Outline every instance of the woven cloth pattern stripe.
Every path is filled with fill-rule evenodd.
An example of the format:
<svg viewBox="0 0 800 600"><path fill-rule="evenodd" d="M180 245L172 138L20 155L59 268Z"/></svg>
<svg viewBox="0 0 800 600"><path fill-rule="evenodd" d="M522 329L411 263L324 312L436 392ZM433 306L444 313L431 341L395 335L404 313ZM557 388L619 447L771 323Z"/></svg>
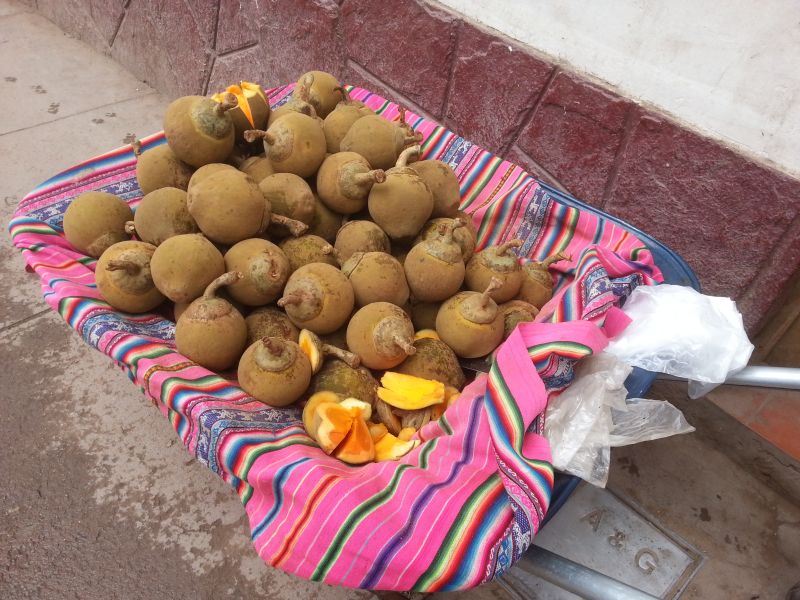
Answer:
<svg viewBox="0 0 800 600"><path fill-rule="evenodd" d="M438 124L408 112L406 121L423 134L423 158L441 159L455 169L460 185L463 207L479 230L478 249L515 237L524 241L518 253L523 260L539 260L561 250L573 258L556 265L556 293L534 323L521 325L498 351L490 373L473 381L439 421L429 423L418 434L423 444L399 461L352 467L324 454L304 432L298 406L275 410L252 399L239 388L232 373L212 373L176 353L171 309L164 307L151 314L131 315L118 312L105 303L95 287L95 260L75 252L63 237L63 214L70 202L83 191L100 190L119 195L135 209L141 197L135 176L135 156L130 148L122 148L76 165L43 183L22 200L9 227L14 245L21 250L28 267L41 278L43 297L86 342L115 361L170 422L189 453L230 484L242 500L250 522L253 544L263 561L304 578L357 588L431 591L467 589L501 575L528 547L548 509L553 483L550 449L541 434L543 409L572 380L575 361L604 347L607 340L601 328L606 314L638 285L654 284L662 279L647 248L630 232L595 215L563 205L520 168L485 151ZM398 106L364 89L352 88L351 94L388 120L399 120ZM289 99L292 85L268 91L273 108ZM142 139L144 151L166 141L161 133Z"/></svg>

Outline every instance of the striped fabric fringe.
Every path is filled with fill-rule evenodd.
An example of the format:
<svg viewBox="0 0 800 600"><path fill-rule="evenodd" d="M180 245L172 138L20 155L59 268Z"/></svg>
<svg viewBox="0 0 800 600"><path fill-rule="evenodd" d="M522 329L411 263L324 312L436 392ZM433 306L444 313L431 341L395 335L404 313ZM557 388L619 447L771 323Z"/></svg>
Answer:
<svg viewBox="0 0 800 600"><path fill-rule="evenodd" d="M522 325L498 351L490 373L474 380L442 418L418 432L423 444L399 461L352 467L326 455L305 435L298 408L274 409L253 400L238 387L234 378L204 370L176 352L171 309L139 316L115 312L97 293L94 274L96 261L74 251L62 236L63 211L82 192L98 189L119 195L135 209L141 196L135 177L135 156L127 147L79 164L45 182L22 200L8 228L28 265L41 279L44 298L87 342L117 362L169 420L188 451L237 490L249 518L253 543L260 557L269 564L308 579L357 588L427 591L455 590L473 587L500 575L527 549L549 507L553 478L549 447L541 432L541 416L548 400L571 382L574 362L606 345L601 326L606 314L638 285L657 283L661 276L644 244L622 226L560 203L522 169L484 151L441 126L409 113L408 122L424 136L423 156L448 162L458 176L464 208L479 229L478 249L515 237L524 240L518 254L525 260L539 260L561 250L573 258L557 265L557 292L535 323ZM361 88L350 93L389 120L399 119L398 106ZM289 98L291 86L269 90L270 103L275 107ZM143 139L144 150L165 142L162 133Z"/></svg>

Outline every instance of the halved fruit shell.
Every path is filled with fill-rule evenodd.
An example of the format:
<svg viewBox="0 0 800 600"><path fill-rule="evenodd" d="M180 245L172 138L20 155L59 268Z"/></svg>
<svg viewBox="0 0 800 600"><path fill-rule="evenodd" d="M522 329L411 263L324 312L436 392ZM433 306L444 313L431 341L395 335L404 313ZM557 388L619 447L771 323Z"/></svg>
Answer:
<svg viewBox="0 0 800 600"><path fill-rule="evenodd" d="M356 419L350 410L332 402L323 402L318 404L313 414L311 436L327 454L331 454L345 439L353 427L354 421L363 419Z"/></svg>
<svg viewBox="0 0 800 600"><path fill-rule="evenodd" d="M372 461L375 457L375 447L368 427L365 421L361 418L355 418L351 428L344 440L338 446L333 453L335 457L349 464L357 465Z"/></svg>

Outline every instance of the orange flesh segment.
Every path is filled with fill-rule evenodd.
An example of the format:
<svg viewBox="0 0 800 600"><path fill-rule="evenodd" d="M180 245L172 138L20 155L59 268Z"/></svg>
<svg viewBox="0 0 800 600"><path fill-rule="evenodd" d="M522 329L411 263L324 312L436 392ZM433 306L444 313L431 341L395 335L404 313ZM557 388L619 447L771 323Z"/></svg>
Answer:
<svg viewBox="0 0 800 600"><path fill-rule="evenodd" d="M388 433L388 430L385 424L381 423L368 423L369 432L374 442L378 442L382 437Z"/></svg>
<svg viewBox="0 0 800 600"><path fill-rule="evenodd" d="M316 346L309 338L309 336L301 332L298 344L303 352L308 358L312 368L312 373L317 373L321 367L322 357Z"/></svg>
<svg viewBox="0 0 800 600"><path fill-rule="evenodd" d="M249 102L244 92L240 86L236 85L231 85L225 90L229 93L233 94L237 99L239 108L241 109L251 126L255 127L254 119L249 104Z"/></svg>
<svg viewBox="0 0 800 600"><path fill-rule="evenodd" d="M341 460L350 464L362 464L373 460L375 456L375 447L366 422L359 418L354 420L350 431L347 435L344 440L334 451L334 455Z"/></svg>
<svg viewBox="0 0 800 600"><path fill-rule="evenodd" d="M409 441L417 431L414 428L408 427L400 430L398 434L397 438L403 441Z"/></svg>
<svg viewBox="0 0 800 600"><path fill-rule="evenodd" d="M326 402L331 403L336 403L340 402L340 397L333 392L327 391L320 391L311 396L304 407L302 417L304 427L309 435L313 438L313 417L316 410L319 405Z"/></svg>
<svg viewBox="0 0 800 600"><path fill-rule="evenodd" d="M312 436L327 454L331 454L346 438L353 426L354 418L350 411L334 403L322 403L317 406L314 415L312 429Z"/></svg>

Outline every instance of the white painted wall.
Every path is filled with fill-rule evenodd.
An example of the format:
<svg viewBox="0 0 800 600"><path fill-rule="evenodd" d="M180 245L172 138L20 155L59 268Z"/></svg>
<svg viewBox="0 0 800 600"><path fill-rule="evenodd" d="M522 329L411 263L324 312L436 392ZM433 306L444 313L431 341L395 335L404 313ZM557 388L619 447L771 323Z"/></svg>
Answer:
<svg viewBox="0 0 800 600"><path fill-rule="evenodd" d="M656 106L703 133L758 156L795 175L800 175L800 2L794 0L440 0L443 4L604 82L627 96Z"/></svg>

